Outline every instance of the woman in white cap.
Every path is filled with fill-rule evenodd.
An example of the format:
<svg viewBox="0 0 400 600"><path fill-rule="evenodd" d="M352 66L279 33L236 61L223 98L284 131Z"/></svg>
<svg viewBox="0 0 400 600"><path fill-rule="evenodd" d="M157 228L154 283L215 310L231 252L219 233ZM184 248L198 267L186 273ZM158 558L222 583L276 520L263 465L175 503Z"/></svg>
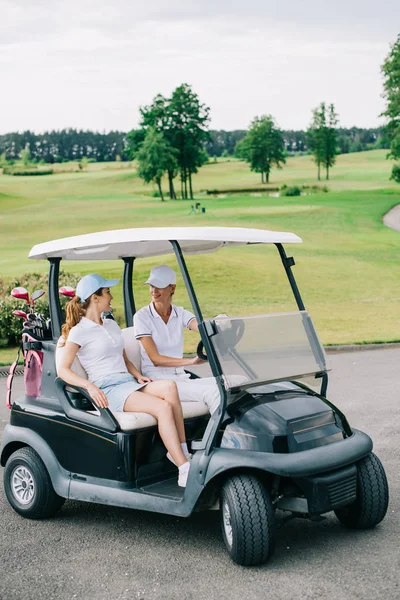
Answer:
<svg viewBox="0 0 400 600"><path fill-rule="evenodd" d="M128 411L148 413L157 419L160 435L173 461L179 468L178 485L185 487L190 466L185 436L183 416L176 385L173 381L154 381L142 375L128 359L125 353L121 330L115 321L110 319L102 319L102 313L110 310L112 297L109 288L117 284L120 280L107 280L97 274L89 274L82 278L77 285L75 297L66 306L66 321L62 328L65 350L58 368L58 375L67 383L85 388L98 407L109 407L112 412ZM72 371L71 367L76 354L88 375L88 381Z"/></svg>
<svg viewBox="0 0 400 600"><path fill-rule="evenodd" d="M176 273L172 268L166 265L160 265L151 270L149 278L145 283L150 286L151 301L149 305L142 308L134 316L134 326L135 336L141 343L141 350L142 372L154 380L169 378L176 382L181 402L188 401L204 401L212 414L220 404L220 393L214 377L193 379L186 373L184 368L203 363L197 356L193 358L183 358L184 328L199 332L196 316L182 307L175 306L171 301L176 287Z"/></svg>

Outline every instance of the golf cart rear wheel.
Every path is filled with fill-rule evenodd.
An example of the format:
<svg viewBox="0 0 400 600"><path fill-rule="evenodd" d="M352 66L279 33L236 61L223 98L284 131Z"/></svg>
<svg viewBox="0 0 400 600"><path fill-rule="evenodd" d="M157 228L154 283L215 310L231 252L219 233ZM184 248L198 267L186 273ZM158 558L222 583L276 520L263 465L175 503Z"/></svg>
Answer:
<svg viewBox="0 0 400 600"><path fill-rule="evenodd" d="M256 477L249 475L236 475L227 479L221 490L221 523L224 542L232 560L238 564L245 566L258 565L267 562L273 552L275 544L275 533L276 527L274 510L268 492Z"/></svg>
<svg viewBox="0 0 400 600"><path fill-rule="evenodd" d="M66 500L56 494L52 485L49 475L43 462L37 453L31 447L24 447L13 453L9 458L6 464L4 472L4 486L7 498L10 504L17 513L27 518L34 519L39 519L53 516L61 507Z"/></svg>
<svg viewBox="0 0 400 600"><path fill-rule="evenodd" d="M357 463L357 498L353 503L340 509L335 510L335 513L340 522L346 527L350 529L367 529L372 528L382 521L387 512L389 496L387 479L382 464L376 455L371 453Z"/></svg>

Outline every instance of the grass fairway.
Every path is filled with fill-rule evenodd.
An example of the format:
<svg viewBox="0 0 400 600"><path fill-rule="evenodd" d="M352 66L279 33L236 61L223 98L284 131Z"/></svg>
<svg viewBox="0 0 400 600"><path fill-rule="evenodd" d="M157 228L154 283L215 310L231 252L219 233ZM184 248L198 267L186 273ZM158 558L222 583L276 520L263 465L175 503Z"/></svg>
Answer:
<svg viewBox="0 0 400 600"><path fill-rule="evenodd" d="M0 241L0 276L11 277L29 271L47 271L47 263L29 261L26 256L34 244L55 238L108 229L147 226L234 226L293 231L302 237L304 244L287 247L288 254L293 254L297 263L294 271L306 305L312 316L323 343L357 343L400 340L398 312L400 297L400 234L383 227L382 217L389 209L400 202L400 192L389 181L390 165L385 159L385 150L338 157L329 184L330 192L293 198L279 198L253 194L213 197L196 194L206 210L205 214L189 215L191 201L170 201L163 203L149 195L150 188L143 186L134 169L121 165L100 169L98 165L91 165L88 173L62 173L48 177L28 178L0 176L0 222L2 234ZM224 249L216 253L187 259L206 317L223 311L231 315L252 314L293 309L294 305L275 248L256 247ZM260 187L259 176L249 171L246 165L232 161L205 166L194 179L195 190ZM284 171L273 171L271 185L294 184L315 184L315 168L310 157L289 158ZM75 262L63 265L64 269L82 273L98 270L109 276L121 276L123 264ZM150 267L160 260L137 261L134 280L137 284L144 281ZM139 307L148 301L148 290L137 285L136 302ZM180 284L175 302L190 305ZM114 305L121 316L121 290L117 287ZM162 261L174 266L174 258L167 256Z"/></svg>

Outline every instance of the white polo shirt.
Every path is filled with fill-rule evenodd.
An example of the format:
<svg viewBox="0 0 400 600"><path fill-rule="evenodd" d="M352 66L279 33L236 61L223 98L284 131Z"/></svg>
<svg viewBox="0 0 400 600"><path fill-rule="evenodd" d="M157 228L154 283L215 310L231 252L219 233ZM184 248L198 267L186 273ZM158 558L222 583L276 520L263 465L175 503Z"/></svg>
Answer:
<svg viewBox="0 0 400 600"><path fill-rule="evenodd" d="M144 307L134 314L134 328L135 338L139 339L143 337L152 337L155 344L160 355L176 358L182 358L184 342L183 329L189 327L189 322L196 318L194 314L186 310L182 307L172 306L171 316L166 324L155 309L151 302L148 306ZM152 370L161 368L155 366L148 356L142 344L140 344L142 371L142 374L151 373Z"/></svg>
<svg viewBox="0 0 400 600"><path fill-rule="evenodd" d="M127 369L123 356L124 343L121 330L116 322L111 319L104 319L102 326L89 319L83 317L79 323L70 330L67 340L67 342L72 342L80 346L77 354L80 361L87 374L90 381L94 382L108 375L116 373L128 373Z"/></svg>

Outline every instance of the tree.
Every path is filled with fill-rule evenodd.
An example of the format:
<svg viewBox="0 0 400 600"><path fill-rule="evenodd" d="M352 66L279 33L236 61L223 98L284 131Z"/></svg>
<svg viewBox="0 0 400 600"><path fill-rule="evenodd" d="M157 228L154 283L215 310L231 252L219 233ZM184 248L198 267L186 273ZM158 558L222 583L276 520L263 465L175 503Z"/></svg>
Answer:
<svg viewBox="0 0 400 600"><path fill-rule="evenodd" d="M321 106L312 110L313 117L312 122L307 132L309 146L314 156L314 160L317 166L318 172L317 178L320 180L320 171L323 160L324 148L324 131L326 126L325 103L321 103Z"/></svg>
<svg viewBox="0 0 400 600"><path fill-rule="evenodd" d="M271 115L265 115L260 118L256 117L252 122L250 128L245 137L237 144L235 154L243 159L250 164L251 170L260 173L263 184L265 175L266 184L269 182L271 169L275 166L280 169L285 162L285 149L284 140L282 132L276 125Z"/></svg>
<svg viewBox="0 0 400 600"><path fill-rule="evenodd" d="M153 127L158 131L163 133L164 137L177 152L176 158L181 178L182 197L187 198L189 194L193 199L192 180L192 174L208 160L204 150L204 143L209 137L208 128L210 108L200 102L198 95L194 93L188 84L183 84L175 89L170 100L159 94L155 97L152 104L141 109L142 119L141 124L142 128ZM169 170L168 175L171 198L176 198L173 181L178 171Z"/></svg>
<svg viewBox="0 0 400 600"><path fill-rule="evenodd" d="M326 168L326 179L329 179L329 168L335 164L337 151L337 124L338 122L333 103L327 108L323 101L319 106L312 111L313 117L312 122L307 132L309 146L314 156L314 160L318 168L318 181L321 178L320 173L321 165Z"/></svg>
<svg viewBox="0 0 400 600"><path fill-rule="evenodd" d="M333 166L336 162L337 146L337 129L336 129L338 121L334 106L335 105L331 104L328 110L328 115L327 124L325 129L325 133L323 159L323 163L326 169L326 179L329 180L329 168Z"/></svg>
<svg viewBox="0 0 400 600"><path fill-rule="evenodd" d="M139 164L138 175L147 183L156 182L160 195L162 201L164 201L164 196L162 191L161 180L163 176L167 171L176 169L176 151L171 146L162 133L157 131L154 127L149 127L144 140L136 154L136 158Z"/></svg>
<svg viewBox="0 0 400 600"><path fill-rule="evenodd" d="M390 152L387 158L400 159L400 33L396 41L391 47L390 51L383 64L381 69L384 77L384 97L386 101L386 109L383 115L388 118L387 131L390 141ZM392 179L397 180L396 177L397 170L393 167L392 175Z"/></svg>
<svg viewBox="0 0 400 600"><path fill-rule="evenodd" d="M171 117L169 109L169 100L160 94L158 94L153 100L152 104L141 108L140 111L142 117L141 124L142 130L145 135L147 127L152 127L163 134L166 140L173 146L173 142L171 132ZM176 195L174 187L173 181L177 174L175 169L168 169L169 194L171 199L176 199Z"/></svg>
<svg viewBox="0 0 400 600"><path fill-rule="evenodd" d="M129 160L135 159L138 152L145 138L146 134L146 129L135 129L137 130L132 130L127 134L126 139L126 146L125 153Z"/></svg>
<svg viewBox="0 0 400 600"><path fill-rule="evenodd" d="M174 90L170 102L169 110L171 116L172 144L178 151L178 161L180 169L182 189L182 194L184 198L188 198L188 184L190 197L193 200L192 179L192 174L197 172L198 168L207 162L207 156L204 150L203 143L209 139L208 129L210 108L201 102L198 96L188 84L183 84Z"/></svg>
<svg viewBox="0 0 400 600"><path fill-rule="evenodd" d="M21 151L21 158L24 166L29 166L31 158L31 156L30 152L28 148L25 148L25 149Z"/></svg>

